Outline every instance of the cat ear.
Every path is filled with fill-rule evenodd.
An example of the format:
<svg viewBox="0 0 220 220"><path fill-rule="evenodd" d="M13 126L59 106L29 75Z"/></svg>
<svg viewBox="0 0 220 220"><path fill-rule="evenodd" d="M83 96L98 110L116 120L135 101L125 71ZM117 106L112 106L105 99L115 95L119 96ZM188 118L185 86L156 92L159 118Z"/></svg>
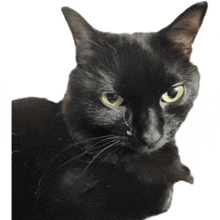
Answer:
<svg viewBox="0 0 220 220"><path fill-rule="evenodd" d="M190 56L192 49L192 43L193 43L196 36L201 25L206 12L208 6L207 2L202 2L193 5L181 14L168 26L160 31L161 34L166 36L167 38L173 42L175 47L179 48L184 55L188 57Z"/></svg>
<svg viewBox="0 0 220 220"><path fill-rule="evenodd" d="M64 7L61 9L68 24L74 39L76 47L76 51L78 55L83 49L88 47L93 40L91 39L95 38L95 35L97 35L96 31L80 14L70 8L66 7Z"/></svg>

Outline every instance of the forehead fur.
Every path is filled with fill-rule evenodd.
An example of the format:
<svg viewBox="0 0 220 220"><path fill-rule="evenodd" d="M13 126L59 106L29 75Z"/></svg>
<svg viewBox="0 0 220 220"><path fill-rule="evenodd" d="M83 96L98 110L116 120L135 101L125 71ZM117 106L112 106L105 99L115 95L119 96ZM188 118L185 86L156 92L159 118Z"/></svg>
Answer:
<svg viewBox="0 0 220 220"><path fill-rule="evenodd" d="M80 72L80 77L86 78L83 85L87 85L91 88L92 82L96 88L100 88L100 92L115 92L125 96L135 91L136 94L144 93L149 94L153 92L159 96L167 90L171 86L177 83L184 83L190 72L193 72L188 70L193 66L186 59L182 59L179 55L178 52L172 49L170 43L161 38L156 34L136 33L131 35L125 34L104 34L96 41L100 43L93 45L89 53L85 53L81 58L83 61L83 65L79 65Z"/></svg>

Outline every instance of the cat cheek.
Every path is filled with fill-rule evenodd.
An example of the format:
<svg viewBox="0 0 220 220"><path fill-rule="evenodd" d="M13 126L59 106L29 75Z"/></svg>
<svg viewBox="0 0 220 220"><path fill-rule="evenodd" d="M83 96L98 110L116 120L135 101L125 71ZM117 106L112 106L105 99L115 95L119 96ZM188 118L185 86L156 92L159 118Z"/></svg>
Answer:
<svg viewBox="0 0 220 220"><path fill-rule="evenodd" d="M116 110L111 108L105 107L107 108L100 108L94 109L88 113L90 115L91 119L93 122L93 124L100 126L105 126L109 128L117 126L121 126L123 121L122 116L122 111L120 110Z"/></svg>

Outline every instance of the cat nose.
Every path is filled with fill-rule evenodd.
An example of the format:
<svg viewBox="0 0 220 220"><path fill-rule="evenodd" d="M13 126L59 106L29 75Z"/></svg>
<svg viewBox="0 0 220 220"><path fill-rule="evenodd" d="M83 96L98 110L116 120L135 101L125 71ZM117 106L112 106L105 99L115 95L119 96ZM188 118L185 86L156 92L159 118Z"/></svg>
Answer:
<svg viewBox="0 0 220 220"><path fill-rule="evenodd" d="M146 143L144 144L150 145L154 144L161 138L162 134L156 129L151 128L151 130L143 133L141 137L140 138L141 142Z"/></svg>
<svg viewBox="0 0 220 220"><path fill-rule="evenodd" d="M145 124L143 125L141 130L140 133L140 140L148 145L152 145L158 141L161 137L163 134L163 122L160 118L157 112L153 109L149 109L148 113L148 117Z"/></svg>

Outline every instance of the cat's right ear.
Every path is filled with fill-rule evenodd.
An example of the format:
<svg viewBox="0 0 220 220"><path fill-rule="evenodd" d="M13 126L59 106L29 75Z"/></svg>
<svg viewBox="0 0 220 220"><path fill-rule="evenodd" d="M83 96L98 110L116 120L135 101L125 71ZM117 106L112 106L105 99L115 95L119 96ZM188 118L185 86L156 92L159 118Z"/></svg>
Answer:
<svg viewBox="0 0 220 220"><path fill-rule="evenodd" d="M85 49L90 47L91 42L93 42L93 39L96 39L98 34L96 30L78 13L70 8L66 7L64 7L61 9L68 24L74 39L76 47L76 51L77 55L81 55L79 54Z"/></svg>

